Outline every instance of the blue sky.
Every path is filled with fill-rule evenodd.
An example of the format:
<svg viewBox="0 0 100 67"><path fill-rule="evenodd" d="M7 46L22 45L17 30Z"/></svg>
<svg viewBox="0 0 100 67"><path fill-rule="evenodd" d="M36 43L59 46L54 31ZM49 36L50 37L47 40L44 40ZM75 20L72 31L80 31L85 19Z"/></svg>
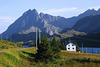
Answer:
<svg viewBox="0 0 100 67"><path fill-rule="evenodd" d="M11 24L18 18L26 11L30 9L34 9L34 8L39 12L47 13L55 16L62 16L67 18L69 17L76 16L85 11L88 9L93 9L93 8L97 10L99 7L100 9L100 0L0 0L0 33L4 32L8 27L10 24Z"/></svg>

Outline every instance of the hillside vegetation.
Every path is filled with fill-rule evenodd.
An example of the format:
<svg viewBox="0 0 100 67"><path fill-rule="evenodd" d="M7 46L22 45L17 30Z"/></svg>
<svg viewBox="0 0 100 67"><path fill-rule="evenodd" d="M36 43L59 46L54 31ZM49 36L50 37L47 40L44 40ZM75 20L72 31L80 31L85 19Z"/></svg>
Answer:
<svg viewBox="0 0 100 67"><path fill-rule="evenodd" d="M87 34L83 32L79 32L72 29L73 30L69 30L60 34L56 34L56 36L61 38L62 39L71 37L78 36L82 36Z"/></svg>
<svg viewBox="0 0 100 67"><path fill-rule="evenodd" d="M59 62L57 63L53 64L55 63L50 63L46 64L41 62L35 62L35 58L36 54L35 56L36 50L33 46L32 48L27 48L20 50L10 50L0 53L0 67L99 67L100 65L100 55L94 54L84 53L70 52L62 50L61 53L62 58L57 60Z"/></svg>
<svg viewBox="0 0 100 67"><path fill-rule="evenodd" d="M86 47L100 47L100 33L95 33L91 34L82 36L75 36L70 38L72 42L73 41L78 43L77 44L81 47L82 47L82 42L85 48ZM64 38L66 39L63 39L60 41L64 42L69 40L69 38Z"/></svg>
<svg viewBox="0 0 100 67"><path fill-rule="evenodd" d="M0 38L0 50L13 48L17 48L22 47L21 45L13 43L14 42L5 41L7 40L1 40Z"/></svg>

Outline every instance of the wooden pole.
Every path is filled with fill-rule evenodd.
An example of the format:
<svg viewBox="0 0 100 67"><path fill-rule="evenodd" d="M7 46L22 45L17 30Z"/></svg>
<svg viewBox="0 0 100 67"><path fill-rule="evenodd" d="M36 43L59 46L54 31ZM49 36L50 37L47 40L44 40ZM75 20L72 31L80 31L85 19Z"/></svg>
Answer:
<svg viewBox="0 0 100 67"><path fill-rule="evenodd" d="M86 54L87 52L87 46L86 48Z"/></svg>
<svg viewBox="0 0 100 67"><path fill-rule="evenodd" d="M36 28L36 54L37 52L37 26Z"/></svg>
<svg viewBox="0 0 100 67"><path fill-rule="evenodd" d="M41 44L41 33L39 28L39 44Z"/></svg>
<svg viewBox="0 0 100 67"><path fill-rule="evenodd" d="M82 44L82 54L83 52L83 42Z"/></svg>

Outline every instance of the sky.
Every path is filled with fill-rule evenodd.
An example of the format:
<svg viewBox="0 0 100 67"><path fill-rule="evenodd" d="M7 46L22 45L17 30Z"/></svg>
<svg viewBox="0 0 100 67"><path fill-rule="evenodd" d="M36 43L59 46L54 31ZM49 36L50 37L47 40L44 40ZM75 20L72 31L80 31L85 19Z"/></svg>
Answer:
<svg viewBox="0 0 100 67"><path fill-rule="evenodd" d="M79 15L79 14L84 12L85 11L89 9L93 9L93 7L96 11L97 10L100 8L100 0L0 0L0 33L4 32L8 27L10 25L16 20L25 12L30 9L36 9L39 13L41 12L53 15L54 16L62 16L68 18L70 17Z"/></svg>

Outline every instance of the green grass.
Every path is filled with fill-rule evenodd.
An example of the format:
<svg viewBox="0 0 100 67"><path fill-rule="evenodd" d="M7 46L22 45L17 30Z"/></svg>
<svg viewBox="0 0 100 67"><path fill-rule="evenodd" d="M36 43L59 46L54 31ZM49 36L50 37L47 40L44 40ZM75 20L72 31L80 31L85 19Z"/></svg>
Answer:
<svg viewBox="0 0 100 67"><path fill-rule="evenodd" d="M4 40L1 40L0 38L0 50L7 49L18 48L23 47L19 44L18 44Z"/></svg>
<svg viewBox="0 0 100 67"><path fill-rule="evenodd" d="M35 62L35 56L36 50L33 46L32 48L26 48L18 50L12 49L7 49L7 51L0 53L0 67L100 67L100 55L96 54L84 53L73 52L69 52L64 50L61 51L61 57L62 57L61 59L57 59L57 63L53 63L49 62L50 63L46 64L42 62ZM90 60L87 59L91 58L90 59Z"/></svg>

